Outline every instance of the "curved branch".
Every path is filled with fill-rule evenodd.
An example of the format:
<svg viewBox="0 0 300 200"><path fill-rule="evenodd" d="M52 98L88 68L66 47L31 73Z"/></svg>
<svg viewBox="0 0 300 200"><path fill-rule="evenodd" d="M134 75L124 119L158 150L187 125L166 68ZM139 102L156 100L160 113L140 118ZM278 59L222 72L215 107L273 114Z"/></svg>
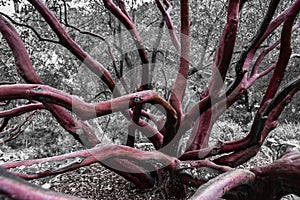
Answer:
<svg viewBox="0 0 300 200"><path fill-rule="evenodd" d="M290 44L289 39L290 40L293 23L290 21L294 21L294 14L300 11L296 10L299 9L299 1L297 1L270 24L271 27L278 26L283 20L286 28L282 30L282 34L281 43L284 44ZM242 82L237 84L237 86L230 94L230 96L226 96L226 98L224 101L224 97L219 97L219 99L214 99L213 102L226 101L227 106L231 105L239 96L245 92L246 86L244 82ZM199 110L201 111L202 106L209 107L209 99L204 99L197 105L201 108L196 107L196 106L192 108L190 112L185 116L185 119L193 118L198 115L199 117ZM284 47L280 49L281 55L278 59L278 63L279 61L281 62L275 65L282 66L286 65L289 59L289 45L284 45ZM240 143L240 147L246 148L245 143L249 143L250 137L251 139L250 133L247 137L236 143ZM220 146L219 144L212 146L213 152L217 153ZM284 70L277 69L278 75L274 72L277 76L284 73ZM186 121L190 120L185 120L186 127L191 125ZM276 82L275 87L278 83L276 77L274 80ZM251 135L257 131L251 130ZM235 141L231 143L236 145ZM293 28L297 28L296 24ZM272 83L268 86L272 87ZM287 22L289 18L290 22ZM267 32L271 30L268 29ZM250 52L248 56L252 53ZM238 147L234 145L237 149ZM255 77L258 78L260 77ZM227 142L230 143L232 142ZM233 150L235 149L230 149Z"/></svg>
<svg viewBox="0 0 300 200"><path fill-rule="evenodd" d="M40 81L38 76L34 70L32 66L32 64L26 49L19 35L16 30L4 17L0 16L0 30L5 40L6 40L12 51L14 56L17 70L21 77L28 83L32 83L41 84L41 81Z"/></svg>
<svg viewBox="0 0 300 200"><path fill-rule="evenodd" d="M190 121L195 121L196 118L200 116L200 113L202 113L219 101L224 100L224 97L229 98L227 97L235 91L235 90L238 91L243 88L237 89L237 88L240 83L243 79L243 77L246 73L246 71L243 71L241 76L238 76L237 78L231 86L229 86L225 94L226 95L219 95L222 97L220 97L211 101L215 103L211 105L210 104L211 99L210 101L210 96L205 98L198 102L195 106L191 108L189 112L185 115L183 124L187 124L185 126L191 127ZM272 45L261 54L254 66L252 73L249 80L246 85L241 87L249 88L254 82L256 79L260 78L268 73L273 70L275 66L272 66L259 74L256 74L257 68L259 65L262 59L265 55L266 54L277 45L278 45L276 41L273 45ZM284 16L287 15L288 11L289 10L287 10L278 17L278 19L273 21L271 27L276 27L284 20ZM299 23L298 23L293 27L292 31L296 31L299 27ZM248 56L253 54L252 50L253 51L256 52L252 49ZM259 44L255 45L258 46L262 42L264 41L262 39ZM235 100L231 100L232 104ZM239 91L234 93L239 94ZM271 31L272 30L269 30L269 35ZM253 41L257 41L254 38ZM254 44L250 46L255 46ZM249 59L251 58L247 58L247 60ZM255 37L259 38L258 36ZM237 98L232 98L235 99Z"/></svg>
<svg viewBox="0 0 300 200"><path fill-rule="evenodd" d="M39 101L57 104L62 106L75 113L82 119L89 119L109 114L113 112L125 110L135 106L145 104L143 103L159 104L165 109L167 120L171 122L176 120L176 111L162 98L158 96L155 92L151 91L144 91L119 97L114 99L99 103L86 103L77 98L60 91L49 86L33 84L18 84L16 85L6 85L0 86L0 100L15 99L25 98L26 99L33 99Z"/></svg>
<svg viewBox="0 0 300 200"><path fill-rule="evenodd" d="M147 174L151 172L168 166L171 169L175 169L179 161L177 159L156 151L150 152L146 152L125 146L117 145L98 145L91 149L78 151L63 155L39 159L20 161L2 164L0 165L2 168L14 170L16 175L29 179L37 178L65 172L95 163L100 162L109 168L115 171L126 178L130 179L134 184L143 183L137 187L144 188L153 186L153 179ZM32 167L36 170L36 166L40 172L28 174L20 171L20 167L24 168L21 171L26 171L25 167ZM29 173L33 170L28 169ZM135 176L134 173L138 173ZM143 178L145 182L142 182Z"/></svg>
<svg viewBox="0 0 300 200"><path fill-rule="evenodd" d="M45 109L45 106L41 103L36 103L32 104L29 104L25 105L10 109L10 110L1 111L0 114L0 118L5 117L14 117L19 116L26 113L40 109Z"/></svg>
<svg viewBox="0 0 300 200"><path fill-rule="evenodd" d="M129 147L118 145L99 145L91 149L78 151L63 155L39 159L20 161L2 164L1 163L0 167L11 170L16 175L28 179L33 179L61 173L99 162L103 165L128 179L141 188L148 188L153 186L153 180L148 173L166 169L167 169L182 183L194 186L198 186L223 173L232 170L232 168L224 166L219 166L208 160L194 161L188 161L182 162L175 158L157 151L147 152Z"/></svg>
<svg viewBox="0 0 300 200"><path fill-rule="evenodd" d="M251 184L255 179L255 175L252 171L238 169L233 171L227 172L206 183L199 187L199 188L196 192L191 198L191 200L219 200L225 194L231 190L241 185L247 184Z"/></svg>

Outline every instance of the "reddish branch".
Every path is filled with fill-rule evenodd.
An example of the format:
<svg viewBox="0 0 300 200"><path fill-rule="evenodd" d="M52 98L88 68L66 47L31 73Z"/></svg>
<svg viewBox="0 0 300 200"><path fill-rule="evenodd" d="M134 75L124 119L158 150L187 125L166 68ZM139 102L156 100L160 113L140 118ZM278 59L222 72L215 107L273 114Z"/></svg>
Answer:
<svg viewBox="0 0 300 200"><path fill-rule="evenodd" d="M236 0L231 0L233 1L229 1L227 13L227 22L225 26L216 52L214 56L214 63L212 77L208 89L200 96L208 103L203 103L207 106L210 100L206 98L216 98L224 84L225 77L229 68L230 64L235 43L238 24L238 18L240 1ZM189 140L187 150L185 151L190 151L200 149L206 147L208 142L209 135L213 124L212 115L215 111L213 109L209 109L202 113L195 125L192 133ZM196 115L198 114L200 109L196 108Z"/></svg>
<svg viewBox="0 0 300 200"><path fill-rule="evenodd" d="M178 162L176 158L173 158L159 152L146 152L125 146L113 145L100 145L93 148L94 149L83 150L59 156L52 157L33 160L20 161L3 164L0 167L7 169L15 168L18 172L18 167L26 167L33 166L37 164L39 165L39 173L29 174L17 172L14 174L24 178L29 179L37 178L65 172L68 171L97 162L100 162L109 168L123 176L138 186L138 187L143 189L153 187L154 182L149 173L168 166L174 169Z"/></svg>
<svg viewBox="0 0 300 200"><path fill-rule="evenodd" d="M180 64L177 76L171 93L170 100L170 104L173 106L177 113L177 118L178 118L177 122L176 127L172 127L172 123L166 128L168 133L164 139L164 145L169 144L173 138L174 138L179 127L183 116L182 109L182 102L185 92L188 73L190 60L190 26L189 11L189 7L188 0L180 0L181 14L181 45Z"/></svg>
<svg viewBox="0 0 300 200"><path fill-rule="evenodd" d="M21 106L11 109L3 111L0 112L0 118L7 117L11 118L12 117L16 117L26 113L40 109L45 109L45 107L44 105L40 103L35 103L37 104L29 104Z"/></svg>
<svg viewBox="0 0 300 200"><path fill-rule="evenodd" d="M228 88L225 94L226 96L226 101L222 102L225 99L221 99L217 101L223 100L218 104L224 105L227 104L223 108L216 113L215 118L217 118L221 114L237 100L243 95L247 88L249 88L254 82L256 80L269 73L274 68L273 66L264 71L259 74L252 75L247 81L247 76L246 76L255 53L258 49L261 44L271 32L275 30L276 27L278 27L284 18L284 17L288 12L286 11L270 23L279 2L278 0L273 0L275 1L271 1L266 15L264 19L261 24L260 29L258 29L257 34L253 37L252 41L247 50L243 52L236 66L236 78L234 82ZM252 72L258 71L257 70L261 61L260 60L265 56L263 52L262 54L257 60L252 68ZM266 53L270 50L276 46L276 44L270 46Z"/></svg>
<svg viewBox="0 0 300 200"><path fill-rule="evenodd" d="M19 35L15 29L4 17L0 16L0 30L4 38L10 47L13 53L15 60L16 67L18 72L27 83L32 83L41 84L41 81L40 81L38 76L34 70L26 49Z"/></svg>
<svg viewBox="0 0 300 200"><path fill-rule="evenodd" d="M217 178L213 179L205 184L202 185L191 198L193 200L216 200L220 199L228 192L234 188L240 185L246 184L250 184L255 178L255 174L249 171L238 169L240 170L236 170L219 175Z"/></svg>
<svg viewBox="0 0 300 200"><path fill-rule="evenodd" d="M176 120L176 113L174 109L162 98L158 96L155 92L151 91L147 91L139 92L127 95L103 102L99 103L86 103L77 98L60 91L49 86L32 84L18 84L14 85L6 85L0 86L0 100L14 99L18 99L22 98L57 104L60 105L77 114L80 118L85 120L109 114L113 112L125 110L134 106L146 103L157 104L161 105L165 110L167 118L167 121L172 121Z"/></svg>
<svg viewBox="0 0 300 200"><path fill-rule="evenodd" d="M149 173L167 169L178 179L183 183L194 186L198 186L219 175L224 172L232 170L231 168L217 165L208 160L198 161L186 161L182 162L175 158L157 151L147 152L124 146L116 145L99 145L91 149L78 151L63 155L39 159L13 162L0 165L3 168L12 170L14 174L22 178L31 179L38 178L61 173L79 168L94 163L99 162L121 175L126 177L140 188L146 188L153 187L154 182ZM36 168L37 173L32 173L31 168Z"/></svg>
<svg viewBox="0 0 300 200"><path fill-rule="evenodd" d="M247 82L246 88L249 88L257 79L262 77L267 74L271 71L276 68L277 63L276 63L267 69L259 73L258 74L258 69L261 63L265 56L277 46L280 44L281 40L280 39L274 42L274 43L264 50L262 52L258 57L255 62L252 68L251 74L249 79L248 80L248 84ZM300 24L298 21L298 23L294 25L291 32L293 32L299 28L300 28ZM291 58L293 58L292 54L290 57Z"/></svg>
<svg viewBox="0 0 300 200"><path fill-rule="evenodd" d="M173 43L178 53L180 54L181 50L181 45L176 35L175 29L173 23L171 19L170 14L172 10L172 5L168 2L170 1L166 0L163 1L166 6L167 6L167 11L164 7L160 0L156 0L156 2L157 6L162 14L163 17L168 29L170 36L171 40Z"/></svg>
<svg viewBox="0 0 300 200"><path fill-rule="evenodd" d="M181 102L183 98L185 92L189 66L190 58L190 28L189 9L189 5L188 0L181 0L180 3L181 13L180 17L181 21L181 41L180 66L178 72L177 77L174 84L174 87L171 94L170 101L171 105L177 110L179 120L181 120L182 114L182 107Z"/></svg>
<svg viewBox="0 0 300 200"><path fill-rule="evenodd" d="M140 163L144 163L149 159L150 166L155 164L154 160L149 157L149 153L144 154L139 150L123 146L113 145L105 145L101 146L97 146L92 149L79 151L64 155L40 159L23 161L8 163L1 165L2 168L10 169L11 168L17 168L23 166L33 166L39 164L39 173L30 174L15 172L15 174L21 177L28 179L33 179L66 172L67 171L73 170L83 166L89 165L93 163L101 161L103 165L114 171L135 184L141 189L145 189L153 187L154 182L153 178L149 175L150 169L141 168L135 164L132 160L136 160ZM161 154L157 154L159 155L157 159L165 164L170 161L170 158L166 157ZM122 156L126 154L129 156ZM154 158L156 154L154 152ZM132 161L125 160L127 159Z"/></svg>
<svg viewBox="0 0 300 200"><path fill-rule="evenodd" d="M197 191L191 199L210 199L219 199L222 197L226 199L241 199L250 200L263 199L270 200L281 199L284 195L293 194L300 195L299 181L300 179L300 156L299 152L294 151L286 153L283 157L271 164L266 166L253 168L251 171L245 170L236 170L224 173L216 178L211 180L205 184L201 185Z"/></svg>
<svg viewBox="0 0 300 200"><path fill-rule="evenodd" d="M228 5L227 16L227 22L224 28L218 47L214 56L214 63L212 76L211 81L209 87L209 93L212 95L217 95L223 86L226 74L230 65L231 60L236 39L237 30L238 26L239 9L240 1L238 0L231 0L233 1L229 1Z"/></svg>
<svg viewBox="0 0 300 200"><path fill-rule="evenodd" d="M127 17L128 18L131 20L131 19L128 12L127 13L125 2L122 0L117 0L118 5L122 11Z"/></svg>

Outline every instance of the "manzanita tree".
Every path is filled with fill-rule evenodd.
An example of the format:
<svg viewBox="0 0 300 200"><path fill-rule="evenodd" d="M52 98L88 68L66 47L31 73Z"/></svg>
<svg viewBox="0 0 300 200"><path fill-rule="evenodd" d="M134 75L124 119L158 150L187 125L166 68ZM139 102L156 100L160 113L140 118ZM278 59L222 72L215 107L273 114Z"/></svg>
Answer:
<svg viewBox="0 0 300 200"><path fill-rule="evenodd" d="M176 27L172 20L172 3L167 0L154 0L162 16L161 28L166 25L169 37L180 58L179 66L175 66L174 81L168 95L161 95L153 89L153 68L165 67L154 64L162 37L159 33L156 38L152 54L147 49L135 25L134 12L128 11L133 8L133 2L103 0L104 6L127 30L132 43L137 51L141 64L137 64L140 69L134 76L140 76L137 89L133 93L123 77L124 69L120 67L125 63L131 67L136 67L129 59L126 50L126 42L119 46L94 33L81 30L67 22L67 1L61 1L61 7L65 14L65 22L55 16L42 0L28 0L33 12L38 12L54 33L57 39L51 40L43 38L34 27L19 23L4 13L0 17L0 30L12 53L19 76L23 78L26 84L6 82L1 82L0 91L0 99L5 107L12 100L23 99L29 100L23 105L17 105L13 108L1 111L0 115L3 120L0 128L3 135L8 132L11 119L37 110L45 109L49 111L61 126L88 149L54 157L5 163L1 165L0 191L10 197L16 199L76 199L76 198L42 189L28 183L23 179L33 179L61 173L99 162L142 189L152 188L168 174L172 180L168 183L170 188L182 188L173 193L178 198L184 196L184 187L191 186L199 188L191 199L218 199L222 197L230 199L278 199L287 194L300 195L300 153L295 151L288 152L281 158L268 166L242 170L236 168L257 154L269 133L277 126L279 116L291 99L300 90L300 77L295 79L285 86L281 86L289 60L299 58L299 54L292 52L293 32L298 29L300 24L296 22L300 7L300 0L292 1L281 13L277 14L280 0L270 0L263 18L258 19L261 23L250 43L237 48L239 19L244 7L252 2L245 0L211 1L210 4L219 3L227 12L226 22L218 43L214 50L211 78L207 88L202 91L197 103L190 107L186 108L183 101L187 91L188 76L191 65L190 7L195 3L187 0L180 0L180 37L177 37ZM91 103L43 83L34 68L27 50L18 32L12 24L29 28L41 41L52 42L69 51L82 63L82 67L88 69L102 80L114 96L109 100ZM269 77L268 84L249 132L245 137L234 141L220 141L214 144L208 144L213 125L222 114L245 94L248 89L261 77ZM96 132L85 120L97 118L119 111L128 121L128 136L126 144L101 144ZM75 42L66 31L66 27L70 27L80 32L102 40L111 60L114 72L90 55ZM140 132L150 140L156 150L146 151L134 148L136 130ZM275 50L280 51L276 62L267 67L263 60L268 53ZM13 139L23 130L11 130L5 141ZM236 62L232 62L235 48L242 49ZM228 75L235 73L235 79L228 85L224 84ZM189 138L184 152L180 151L185 134ZM26 173L26 169L36 165L40 169L34 173ZM272 35L279 36L274 42L267 45L265 41ZM116 51L122 55L122 62L117 62L114 55ZM149 108L150 103L160 111L159 115ZM101 6L101 2L95 1L97 5Z"/></svg>

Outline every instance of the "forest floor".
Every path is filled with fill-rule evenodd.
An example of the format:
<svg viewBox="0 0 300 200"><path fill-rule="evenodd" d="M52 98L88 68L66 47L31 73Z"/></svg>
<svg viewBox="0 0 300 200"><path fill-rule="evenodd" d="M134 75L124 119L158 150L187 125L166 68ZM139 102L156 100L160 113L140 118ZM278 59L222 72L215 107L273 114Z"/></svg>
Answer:
<svg viewBox="0 0 300 200"><path fill-rule="evenodd" d="M134 199L138 200L165 199L173 199L170 197L166 196L165 188L157 186L152 189L144 191L136 188L133 184L111 171L98 164L94 164L89 166L84 167L66 173L30 181L35 184L41 185L44 188L73 195L78 197L96 200L105 199ZM50 130L43 132L44 137L40 137L41 134L34 131L26 133L26 136L20 136L16 141L0 146L0 163L11 161L26 159L30 159L58 155L83 148L69 136L53 133ZM280 126L272 132L259 153L253 158L242 166L240 167L248 169L252 167L265 165L272 162L282 155L287 149L296 148L300 151L300 125L288 123ZM239 128L232 123L222 122L215 127L213 132L218 133L218 137L212 136L213 140L219 138L226 140L236 139L235 133L240 132ZM193 194L196 188L189 188L188 197ZM283 199L300 199L299 197L294 196L290 196ZM0 199L8 199L1 196ZM55 142L52 138L56 138Z"/></svg>

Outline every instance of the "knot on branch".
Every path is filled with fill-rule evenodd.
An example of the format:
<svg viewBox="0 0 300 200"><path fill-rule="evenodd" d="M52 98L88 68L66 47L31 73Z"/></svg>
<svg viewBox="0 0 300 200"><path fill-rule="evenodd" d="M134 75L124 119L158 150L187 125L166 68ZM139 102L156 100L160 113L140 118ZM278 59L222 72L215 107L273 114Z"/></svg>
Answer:
<svg viewBox="0 0 300 200"><path fill-rule="evenodd" d="M141 103L143 100L143 96L139 95L135 95L133 98L133 102L136 103Z"/></svg>
<svg viewBox="0 0 300 200"><path fill-rule="evenodd" d="M34 92L41 92L42 90L43 89L39 86L35 87L31 90Z"/></svg>

